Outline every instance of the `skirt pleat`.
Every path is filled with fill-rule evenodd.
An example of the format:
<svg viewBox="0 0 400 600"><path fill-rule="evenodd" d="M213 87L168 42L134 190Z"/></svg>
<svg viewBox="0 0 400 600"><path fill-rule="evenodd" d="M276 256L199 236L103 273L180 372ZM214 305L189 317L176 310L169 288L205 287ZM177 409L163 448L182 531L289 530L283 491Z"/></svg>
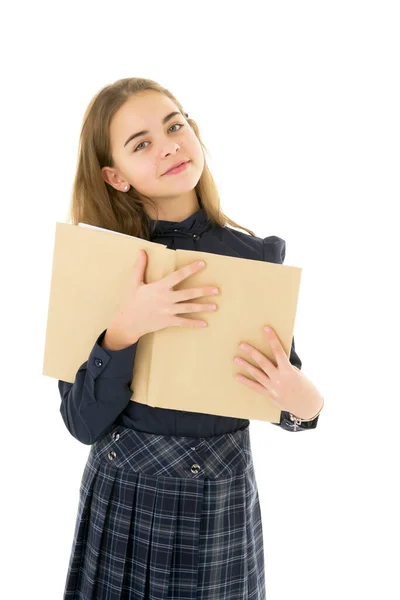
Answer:
<svg viewBox="0 0 400 600"><path fill-rule="evenodd" d="M97 583L106 582L105 574L100 572L100 559L103 551L112 552L114 557L113 561L117 566L119 559L115 547L110 547L110 524L113 517L112 513L113 505L110 501L112 497L118 497L120 507L120 498L114 492L115 478L115 474L111 474L103 473L103 477L96 477L93 484L90 511L90 526L88 533L82 567L82 582L81 586L83 597L93 598L101 592Z"/></svg>
<svg viewBox="0 0 400 600"><path fill-rule="evenodd" d="M265 600L263 536L258 492L253 467L248 427L230 434L206 438L163 436L141 432L115 425L111 431L92 446L82 477L77 517L63 600Z"/></svg>
<svg viewBox="0 0 400 600"><path fill-rule="evenodd" d="M85 467L80 488L78 512L76 522L73 543L68 570L68 586L70 597L75 597L75 592L82 584L82 576L84 572L83 566L89 531L90 518L92 494L92 487L98 474L88 461Z"/></svg>

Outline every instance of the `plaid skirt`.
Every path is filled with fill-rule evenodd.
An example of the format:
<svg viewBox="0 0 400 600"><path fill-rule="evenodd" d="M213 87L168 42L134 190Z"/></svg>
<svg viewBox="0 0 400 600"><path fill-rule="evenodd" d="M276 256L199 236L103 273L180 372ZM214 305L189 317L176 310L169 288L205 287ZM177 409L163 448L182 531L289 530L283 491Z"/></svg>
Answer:
<svg viewBox="0 0 400 600"><path fill-rule="evenodd" d="M151 434L113 425L110 431L92 445L83 474L79 494L79 505L63 600L265 600L263 532L258 492L253 466L249 427L235 432L207 438L180 437Z"/></svg>

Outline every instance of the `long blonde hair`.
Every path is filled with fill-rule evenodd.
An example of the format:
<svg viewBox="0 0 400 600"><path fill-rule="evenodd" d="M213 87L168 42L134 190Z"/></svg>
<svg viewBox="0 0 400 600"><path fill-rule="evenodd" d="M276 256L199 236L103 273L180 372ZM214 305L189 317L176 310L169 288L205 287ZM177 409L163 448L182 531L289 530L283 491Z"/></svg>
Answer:
<svg viewBox="0 0 400 600"><path fill-rule="evenodd" d="M114 115L129 97L146 90L152 90L163 94L173 101L194 131L202 147L205 156L207 150L202 142L198 126L194 120L188 117L183 108L171 92L153 80L141 78L124 78L104 87L92 99L85 112L80 135L76 173L73 185L72 198L67 220L75 225L81 222L126 234L150 240L152 234L144 206L151 206L158 219L157 206L152 199L139 193L131 186L128 192L118 191L104 180L101 170L104 166L114 167L111 151L110 138L110 123ZM212 223L222 226L228 225L242 229L254 236L254 232L228 218L220 209L220 199L217 187L205 160L202 174L195 188L199 203Z"/></svg>

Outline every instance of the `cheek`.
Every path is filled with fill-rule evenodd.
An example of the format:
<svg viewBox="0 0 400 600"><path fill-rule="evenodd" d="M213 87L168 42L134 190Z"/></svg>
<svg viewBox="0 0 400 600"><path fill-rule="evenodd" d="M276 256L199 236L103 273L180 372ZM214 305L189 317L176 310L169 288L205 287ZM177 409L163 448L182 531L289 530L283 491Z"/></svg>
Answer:
<svg viewBox="0 0 400 600"><path fill-rule="evenodd" d="M132 166L129 172L131 173L129 178L132 184L137 190L137 191L146 195L151 192L151 188L156 182L156 169L154 165L150 159L146 160L137 161L134 168Z"/></svg>
<svg viewBox="0 0 400 600"><path fill-rule="evenodd" d="M202 170L204 163L204 155L203 150L197 138L193 132L193 135L189 141L189 143L187 146L188 153L197 166Z"/></svg>
<svg viewBox="0 0 400 600"><path fill-rule="evenodd" d="M130 167L131 172L133 176L139 181L145 181L149 179L149 177L154 177L156 172L156 167L154 163L154 158L152 158L151 153L148 151L146 156L145 150L142 150L143 155L136 154L132 159Z"/></svg>

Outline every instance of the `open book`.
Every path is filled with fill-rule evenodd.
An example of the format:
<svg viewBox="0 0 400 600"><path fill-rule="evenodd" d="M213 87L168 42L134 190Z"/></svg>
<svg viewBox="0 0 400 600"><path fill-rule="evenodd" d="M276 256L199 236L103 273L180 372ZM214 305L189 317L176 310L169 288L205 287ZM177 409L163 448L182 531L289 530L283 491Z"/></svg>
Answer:
<svg viewBox="0 0 400 600"><path fill-rule="evenodd" d="M250 388L235 378L239 372L251 379L251 375L233 361L234 356L241 355L249 362L257 366L248 355L240 350L239 343L245 340L277 364L262 327L269 325L275 330L289 358L297 307L302 269L297 267L191 250L172 250L161 244L82 223L78 225L57 222L56 227L43 368L43 374L72 383L80 366L86 361L99 334L107 328L119 306L140 249L145 249L148 258L144 281L151 283L196 260L205 260L206 266L176 286L175 290L214 285L221 291L217 296L202 297L191 302L216 302L218 311L185 314L180 316L207 320L206 328L170 327L144 335L139 340L132 373L132 400L150 406L239 418L279 422L280 410L268 396Z"/></svg>

